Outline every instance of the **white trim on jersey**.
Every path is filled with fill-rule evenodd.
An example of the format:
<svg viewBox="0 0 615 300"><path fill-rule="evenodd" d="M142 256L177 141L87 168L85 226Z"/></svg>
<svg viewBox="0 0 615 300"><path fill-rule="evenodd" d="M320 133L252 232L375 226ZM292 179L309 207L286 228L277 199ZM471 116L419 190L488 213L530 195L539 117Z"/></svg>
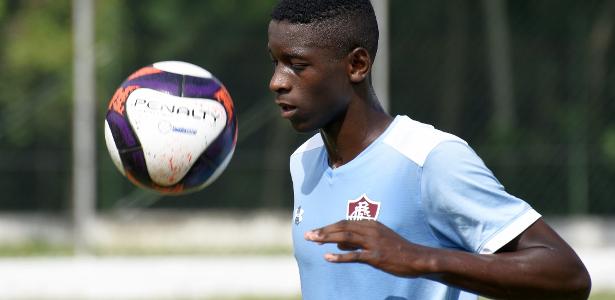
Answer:
<svg viewBox="0 0 615 300"><path fill-rule="evenodd" d="M504 228L493 236L482 245L478 250L478 254L492 254L508 243L519 235L541 217L541 215L533 209L530 208L523 213L523 214L516 218L509 224Z"/></svg>
<svg viewBox="0 0 615 300"><path fill-rule="evenodd" d="M467 144L464 140L454 135L437 130L433 126L413 120L406 116L399 116L397 125L385 138L384 143L389 145L414 162L418 165L422 167L429 153L439 144L445 141L458 141Z"/></svg>
<svg viewBox="0 0 615 300"><path fill-rule="evenodd" d="M291 156L291 157L296 155L299 154L324 146L320 133L317 133L305 142L299 147L295 150L295 151Z"/></svg>

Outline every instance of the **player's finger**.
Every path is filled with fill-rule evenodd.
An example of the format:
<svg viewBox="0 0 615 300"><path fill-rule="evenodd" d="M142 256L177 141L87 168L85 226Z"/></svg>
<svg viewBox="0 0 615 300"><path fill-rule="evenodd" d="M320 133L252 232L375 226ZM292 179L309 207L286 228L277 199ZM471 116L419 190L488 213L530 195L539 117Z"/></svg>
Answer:
<svg viewBox="0 0 615 300"><path fill-rule="evenodd" d="M329 253L325 254L324 258L329 262L338 263L363 262L366 262L368 254L367 251L352 251L354 252L342 253L344 254L338 253Z"/></svg>
<svg viewBox="0 0 615 300"><path fill-rule="evenodd" d="M347 232L345 231L354 232L359 234L363 234L371 230L371 227L375 225L376 221L369 221L365 220L361 221L355 221L343 220L336 223L320 228L312 230L306 233L306 239L309 232L310 237L311 236L315 237L326 234L338 232Z"/></svg>
<svg viewBox="0 0 615 300"><path fill-rule="evenodd" d="M361 249L359 245L356 245L348 243L338 243L337 245L338 249L345 251L353 251Z"/></svg>
<svg viewBox="0 0 615 300"><path fill-rule="evenodd" d="M355 232L349 231L343 231L341 232L326 233L322 232L315 234L308 232L305 235L305 239L311 241L321 243L345 243L359 246L360 247L364 245L364 237L360 234Z"/></svg>

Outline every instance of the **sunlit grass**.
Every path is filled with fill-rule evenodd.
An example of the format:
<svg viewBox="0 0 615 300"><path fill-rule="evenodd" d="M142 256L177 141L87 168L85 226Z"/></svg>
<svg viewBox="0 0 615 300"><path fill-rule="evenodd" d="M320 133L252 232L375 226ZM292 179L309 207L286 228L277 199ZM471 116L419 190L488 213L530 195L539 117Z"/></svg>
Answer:
<svg viewBox="0 0 615 300"><path fill-rule="evenodd" d="M615 292L611 292L613 293L593 293L591 294L589 299L592 300L615 300Z"/></svg>
<svg viewBox="0 0 615 300"><path fill-rule="evenodd" d="M43 256L66 256L74 254L72 248L65 245L54 245L47 243L34 241L26 243L11 245L4 245L0 246L0 257L20 257Z"/></svg>
<svg viewBox="0 0 615 300"><path fill-rule="evenodd" d="M180 248L174 249L159 247L92 247L85 253L98 256L203 256L267 256L292 255L292 248L282 247L237 248ZM71 245L53 245L48 243L32 241L31 242L13 245L0 245L0 257L40 257L45 256L49 257L62 256L70 256L75 253Z"/></svg>

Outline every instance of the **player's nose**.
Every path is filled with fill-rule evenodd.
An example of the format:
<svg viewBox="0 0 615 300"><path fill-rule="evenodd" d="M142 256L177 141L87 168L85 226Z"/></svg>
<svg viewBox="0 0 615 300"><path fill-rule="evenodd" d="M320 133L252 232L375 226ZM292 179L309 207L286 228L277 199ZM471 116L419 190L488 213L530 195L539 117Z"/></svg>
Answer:
<svg viewBox="0 0 615 300"><path fill-rule="evenodd" d="M280 68L276 68L271 78L269 85L269 89L273 92L280 94L289 91L291 86L290 83L289 79L278 69Z"/></svg>

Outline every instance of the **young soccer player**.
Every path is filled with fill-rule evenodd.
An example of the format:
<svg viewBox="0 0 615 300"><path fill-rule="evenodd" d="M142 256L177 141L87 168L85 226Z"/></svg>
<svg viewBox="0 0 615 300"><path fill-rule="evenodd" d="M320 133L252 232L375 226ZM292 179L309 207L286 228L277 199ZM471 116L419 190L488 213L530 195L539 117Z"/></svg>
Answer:
<svg viewBox="0 0 615 300"><path fill-rule="evenodd" d="M299 266L303 299L312 300L335 299L459 299L461 290L496 298L517 299L587 299L590 288L590 277L575 252L542 220L540 215L525 202L507 193L494 176L464 140L403 116L390 117L381 107L371 85L370 73L377 49L378 27L370 0L281 0L274 9L268 31L268 45L274 69L270 85L282 115L299 132L319 131L292 154L290 164L294 193L293 239L295 255Z"/></svg>

